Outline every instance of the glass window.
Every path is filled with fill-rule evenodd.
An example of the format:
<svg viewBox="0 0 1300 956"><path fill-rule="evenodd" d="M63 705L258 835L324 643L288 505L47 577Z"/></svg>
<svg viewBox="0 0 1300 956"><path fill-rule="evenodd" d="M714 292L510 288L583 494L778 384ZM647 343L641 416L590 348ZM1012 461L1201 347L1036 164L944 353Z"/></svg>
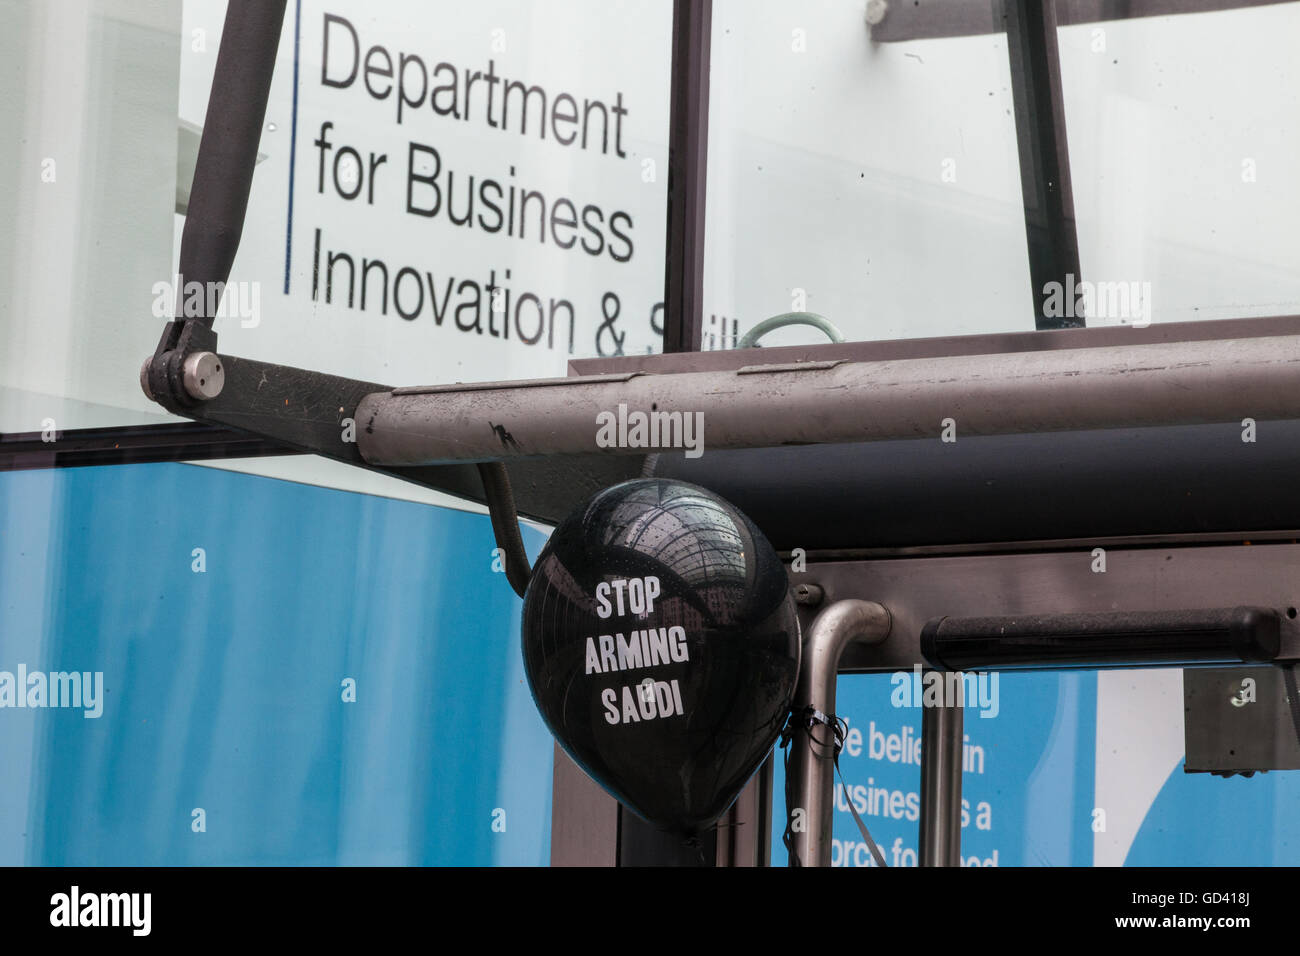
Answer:
<svg viewBox="0 0 1300 956"><path fill-rule="evenodd" d="M793 311L823 315L846 340L871 340L1033 329L1026 243L1006 40L1003 34L874 43L860 4L836 2L781 3L776 0L717 0L713 6L706 227L704 349L733 347L762 319ZM806 326L780 329L762 337L763 346L826 342L826 333Z"/></svg>
<svg viewBox="0 0 1300 956"><path fill-rule="evenodd" d="M1300 3L1282 3L1204 13L1080 23L1059 28L1058 33L1082 278L1095 283L1120 283L1148 290L1151 322L1300 314L1300 237L1293 226L1300 214L1300 183L1293 171L1300 148L1300 73L1295 54L1300 38ZM1120 324L1129 317L1093 314L1088 324Z"/></svg>
<svg viewBox="0 0 1300 956"><path fill-rule="evenodd" d="M572 359L661 349L672 6L669 2L495 0L483 3L347 0L329 4L306 0L288 6L239 253L216 322L222 352L397 386L564 375ZM19 133L0 142L0 160L11 173L0 193L0 219L12 225L0 237L0 431L21 432L174 421L141 394L137 373L171 315L208 294L174 273L226 10L225 0L64 3L0 2L0 54L11 78L0 91L0 124Z"/></svg>
<svg viewBox="0 0 1300 956"><path fill-rule="evenodd" d="M160 422L171 418L142 394L137 375L143 359L155 349L165 321L152 315L153 286L170 275L176 175L176 98L180 65L180 6L169 1L54 3L9 0L0 4L0 60L6 67L0 90L0 167L5 174L0 191L0 390L0 432L57 432L65 429Z"/></svg>

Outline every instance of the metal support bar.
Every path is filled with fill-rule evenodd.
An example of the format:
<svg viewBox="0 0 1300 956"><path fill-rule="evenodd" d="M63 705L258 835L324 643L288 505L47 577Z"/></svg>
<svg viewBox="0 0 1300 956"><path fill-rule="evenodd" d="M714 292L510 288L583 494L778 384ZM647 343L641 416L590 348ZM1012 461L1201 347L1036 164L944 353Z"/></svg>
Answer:
<svg viewBox="0 0 1300 956"><path fill-rule="evenodd" d="M923 867L955 867L960 865L963 734L963 696L957 693L952 700L945 699L939 706L923 707L922 724L919 841L919 865Z"/></svg>
<svg viewBox="0 0 1300 956"><path fill-rule="evenodd" d="M844 650L852 643L881 643L890 634L892 617L885 607L877 603L847 598L829 605L815 619L806 636L794 708L796 714L809 706L826 715L834 715L838 666ZM795 735L790 744L789 774L798 803L785 809L788 815L799 809L803 810L803 828L793 828L792 852L802 866L830 866L834 804L833 780L835 751L831 734L824 730Z"/></svg>
<svg viewBox="0 0 1300 956"><path fill-rule="evenodd" d="M1300 417L1300 336L1043 351L1034 355L991 354L880 362L826 362L748 367L733 371L644 374L395 390L365 395L356 409L358 449L368 464L397 466L583 453L634 454L684 447L691 458L706 450L939 436L949 418L956 436L1031 433L1077 429L1140 427ZM629 411L654 422L660 440L631 440ZM686 444L686 424L692 425L695 449Z"/></svg>
<svg viewBox="0 0 1300 956"><path fill-rule="evenodd" d="M239 246L287 0L229 0L180 246L180 274L185 287L196 281L206 288L225 284ZM215 353L217 338L211 328L216 315L182 317L181 307L189 298L177 290L178 317L165 326L154 356L140 372L145 392L170 411L184 414L208 396L185 386L185 359L200 353Z"/></svg>
<svg viewBox="0 0 1300 956"><path fill-rule="evenodd" d="M674 0L672 68L663 348L664 353L700 350L702 324L709 87L712 0Z"/></svg>
<svg viewBox="0 0 1300 956"><path fill-rule="evenodd" d="M353 435L363 432L363 423L355 408L362 397L387 386L221 354L227 382L220 395L185 413L196 420L223 424L295 449L382 472L397 478L471 500L484 502L484 491L478 469L468 464L412 468L371 466L360 456ZM565 517L577 502L603 488L640 475L642 458L594 456L508 461L506 465L519 513L553 524Z"/></svg>
<svg viewBox="0 0 1300 956"><path fill-rule="evenodd" d="M226 13L183 232L180 253L180 270L186 281L223 283L227 280L240 244L287 0L230 0ZM210 328L216 316L204 314L198 320Z"/></svg>
<svg viewBox="0 0 1300 956"><path fill-rule="evenodd" d="M1058 46L1055 0L1006 0L1006 26L1035 317L1037 329L1058 329L1085 325L1083 317L1047 314L1048 283L1058 283L1060 289L1073 289L1081 276L1072 193Z"/></svg>
<svg viewBox="0 0 1300 956"><path fill-rule="evenodd" d="M910 40L984 35L1001 32L1002 26L996 3L982 3L969 0L927 0L923 3L889 0L882 21L871 26L871 39L876 42L902 42ZM1058 22L1060 26L1097 22L1116 22L1130 19L1206 13L1280 4L1290 0L1120 0L1058 0Z"/></svg>

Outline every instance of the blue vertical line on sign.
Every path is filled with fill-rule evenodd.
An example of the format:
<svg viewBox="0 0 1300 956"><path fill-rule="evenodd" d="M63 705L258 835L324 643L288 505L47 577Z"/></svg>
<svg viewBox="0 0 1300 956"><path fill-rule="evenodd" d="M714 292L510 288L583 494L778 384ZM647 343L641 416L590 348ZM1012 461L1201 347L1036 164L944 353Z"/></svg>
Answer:
<svg viewBox="0 0 1300 956"><path fill-rule="evenodd" d="M298 107L300 26L301 0L295 0L294 39L293 86L292 103L288 209L286 232L286 256L284 274L284 294L288 296L290 285L290 275L293 219L294 181L296 161L296 138Z"/></svg>

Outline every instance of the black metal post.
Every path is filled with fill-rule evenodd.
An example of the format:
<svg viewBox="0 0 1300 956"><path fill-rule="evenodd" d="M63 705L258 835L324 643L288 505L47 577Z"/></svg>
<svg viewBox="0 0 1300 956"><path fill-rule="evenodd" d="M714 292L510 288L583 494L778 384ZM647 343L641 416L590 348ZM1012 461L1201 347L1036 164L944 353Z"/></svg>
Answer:
<svg viewBox="0 0 1300 956"><path fill-rule="evenodd" d="M1054 329L1084 326L1084 317L1071 314L1047 315L1048 284L1059 283L1062 290L1074 288L1081 277L1070 174L1058 48L1055 0L1005 0L1006 26L1019 155L1036 329Z"/></svg>
<svg viewBox="0 0 1300 956"><path fill-rule="evenodd" d="M187 286L191 283L226 283L240 242L287 0L229 0L191 191L180 251L180 280ZM194 317L176 318L165 326L153 361L144 374L151 394L169 410L178 411L197 404L181 384L183 359L192 352L216 350L216 335L211 331L215 315L206 314ZM176 295L178 309L187 300L181 287Z"/></svg>
<svg viewBox="0 0 1300 956"><path fill-rule="evenodd" d="M701 342L702 325L709 84L712 0L674 0L668 192L667 242L665 271L664 352L699 351Z"/></svg>

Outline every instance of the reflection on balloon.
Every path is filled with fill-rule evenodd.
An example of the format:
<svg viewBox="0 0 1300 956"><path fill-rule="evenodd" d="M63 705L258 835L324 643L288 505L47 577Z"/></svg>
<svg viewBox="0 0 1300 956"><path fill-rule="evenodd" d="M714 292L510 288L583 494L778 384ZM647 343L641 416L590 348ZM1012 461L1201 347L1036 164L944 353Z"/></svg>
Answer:
<svg viewBox="0 0 1300 956"><path fill-rule="evenodd" d="M798 624L784 567L762 533L732 505L703 488L667 478L628 481L598 493L557 528L536 564L523 604L523 647L526 670L535 701L547 725L566 752L613 796L646 820L687 838L710 826L725 812L772 748L791 705L799 667L800 642Z"/></svg>

